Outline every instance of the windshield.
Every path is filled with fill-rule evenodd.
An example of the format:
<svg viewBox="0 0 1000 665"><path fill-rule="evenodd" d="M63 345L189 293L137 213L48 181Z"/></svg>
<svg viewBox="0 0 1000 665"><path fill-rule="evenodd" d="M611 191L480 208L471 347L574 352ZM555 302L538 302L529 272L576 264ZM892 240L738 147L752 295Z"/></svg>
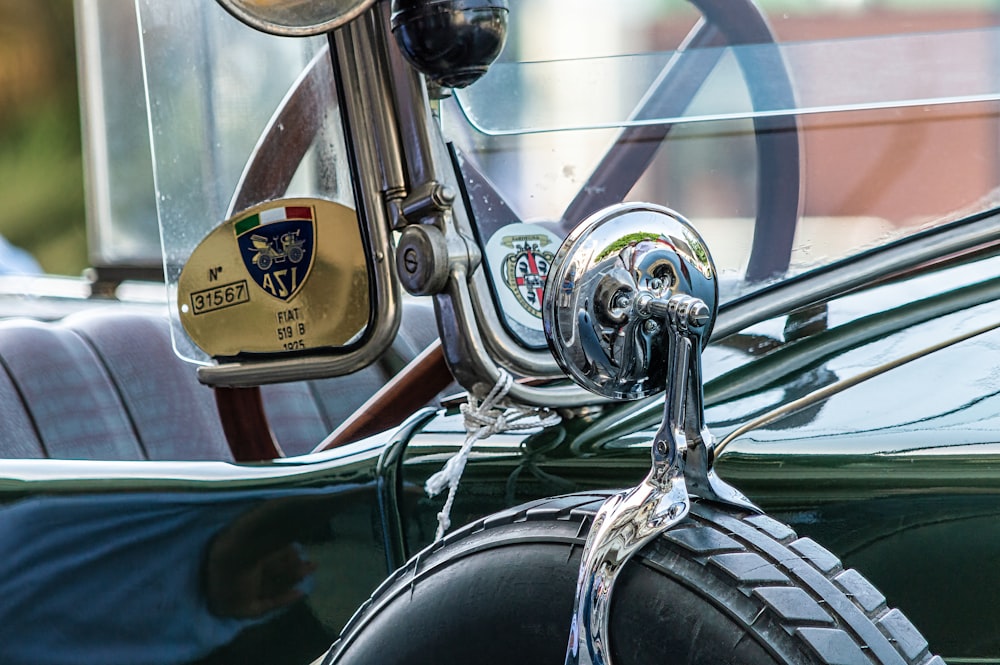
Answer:
<svg viewBox="0 0 1000 665"><path fill-rule="evenodd" d="M256 204L281 197L317 197L354 207L354 201L336 97L330 86L304 87L291 118L274 114L312 68L331 68L325 38L282 38L260 33L240 23L215 2L164 3L151 0L137 1L147 99L157 206L176 351L187 360L209 364L209 355L193 344L181 327L176 306L178 278L195 247L225 219Z"/></svg>
<svg viewBox="0 0 1000 665"><path fill-rule="evenodd" d="M483 254L489 291L504 326L523 347L544 348L540 301L548 266L565 235L589 215L621 200L665 204L690 220L706 240L719 270L722 305L793 275L801 274L994 205L1000 178L997 147L1000 142L1000 11L988 0L885 0L881 2L770 0L758 4L712 0L510 0L508 45L485 78L434 103L463 179L464 196ZM214 3L162 3L140 0L139 13L157 196L168 285L173 288L182 265L198 242L233 212L280 195L316 196L355 206L325 39L289 39L260 34L242 25ZM271 161L266 135L285 158L302 159L296 175ZM207 363L208 358L178 334L180 355ZM287 126L317 141L289 148ZM288 177L260 191L248 186L280 171ZM301 86L304 105L286 104ZM321 118L321 125L304 128L301 118ZM325 76L308 74L322 66Z"/></svg>
<svg viewBox="0 0 1000 665"><path fill-rule="evenodd" d="M694 4L711 8L712 2L511 0L509 40L501 59L481 81L443 101L442 119L448 138L454 142L496 297L511 332L528 345L544 345L526 278L509 259L518 247L536 246L526 254L542 262L569 230L599 208L619 200L659 202L685 215L704 235L720 271L723 303L783 279L994 205L1000 174L997 157L1000 86L1000 13L988 2L763 2L766 30L750 35L733 2L716 22L704 23Z"/></svg>

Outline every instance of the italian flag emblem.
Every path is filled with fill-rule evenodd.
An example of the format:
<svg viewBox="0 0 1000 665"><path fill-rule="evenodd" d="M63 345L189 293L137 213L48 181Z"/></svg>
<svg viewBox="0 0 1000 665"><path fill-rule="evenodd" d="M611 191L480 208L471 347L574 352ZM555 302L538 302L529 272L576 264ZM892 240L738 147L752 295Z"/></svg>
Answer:
<svg viewBox="0 0 1000 665"><path fill-rule="evenodd" d="M298 293L308 276L315 252L316 229L314 208L310 206L277 206L256 212L236 221L233 226L242 259L249 275L258 286L271 296L286 302L290 300Z"/></svg>

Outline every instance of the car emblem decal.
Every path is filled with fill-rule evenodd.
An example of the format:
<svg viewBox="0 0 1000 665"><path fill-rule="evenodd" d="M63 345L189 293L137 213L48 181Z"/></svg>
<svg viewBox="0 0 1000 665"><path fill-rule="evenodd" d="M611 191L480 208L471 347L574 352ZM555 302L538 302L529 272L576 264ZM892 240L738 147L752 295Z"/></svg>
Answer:
<svg viewBox="0 0 1000 665"><path fill-rule="evenodd" d="M272 297L288 302L297 294L308 277L313 262L316 226L314 209L309 206L284 206L263 210L236 222L234 228L242 259L248 273L257 285Z"/></svg>
<svg viewBox="0 0 1000 665"><path fill-rule="evenodd" d="M369 326L372 313L370 298L370 271L356 212L341 204L317 198L292 198L260 204L216 225L191 252L177 281L177 314L191 342L209 356L223 361L253 354L320 353L353 344Z"/></svg>
<svg viewBox="0 0 1000 665"><path fill-rule="evenodd" d="M550 264L561 241L557 235L541 224L511 224L501 228L487 242L486 255L501 312L509 324L514 323L525 328L541 332L541 312L542 296Z"/></svg>
<svg viewBox="0 0 1000 665"><path fill-rule="evenodd" d="M553 256L553 252L540 250L542 246L549 244L549 239L544 235L533 235L529 236L515 236L506 238L504 244L515 250L506 256L502 265L502 281L512 292L522 308L536 318L541 318L541 305L545 282Z"/></svg>

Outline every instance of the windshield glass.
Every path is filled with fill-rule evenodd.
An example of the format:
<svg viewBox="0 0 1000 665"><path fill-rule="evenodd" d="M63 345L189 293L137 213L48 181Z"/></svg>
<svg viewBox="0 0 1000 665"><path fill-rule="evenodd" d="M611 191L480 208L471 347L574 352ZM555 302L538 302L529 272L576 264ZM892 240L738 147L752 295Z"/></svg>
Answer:
<svg viewBox="0 0 1000 665"><path fill-rule="evenodd" d="M331 69L325 38L282 38L258 32L236 20L215 2L164 2L141 0L137 3L147 98L157 207L176 352L186 359L207 364L211 360L185 334L176 309L179 274L196 246L224 220L259 203L283 197L317 197L354 207L354 202L337 102L329 73L318 78L327 85L306 86L287 116L280 114L298 83L313 68Z"/></svg>
<svg viewBox="0 0 1000 665"><path fill-rule="evenodd" d="M509 38L500 59L480 82L446 96L436 107L464 180L465 197L483 253L490 292L505 327L523 346L543 348L540 299L549 263L564 236L590 214L623 200L665 204L690 220L706 240L719 270L723 305L773 283L993 206L1000 177L997 146L1000 141L1000 9L987 0L880 0L768 0L757 4L715 0L510 0ZM316 196L355 206L325 39L291 39L259 34L231 17L215 3L164 3L140 0L138 7L160 223L168 284L172 289L185 259L208 232L234 212L279 196ZM260 182L290 166L271 162L264 136L274 137L272 152L303 163L280 189L245 187L251 170ZM180 335L178 349L187 359L208 360ZM318 136L313 146L288 147L297 135ZM301 118L321 118L323 127L303 127ZM304 106L286 102L302 86ZM310 78L309 69L321 66L327 74Z"/></svg>
<svg viewBox="0 0 1000 665"><path fill-rule="evenodd" d="M1000 29L989 28L899 35L883 35L792 43L721 46L570 60L497 62L477 85L456 91L456 98L465 117L479 133L495 135L685 123L732 119L1000 100L1000 80L978 61L987 53L996 53L1000 43ZM645 108L665 74L672 68L691 67L685 59L710 62L698 92L686 107L664 104ZM522 97L525 79L540 87L563 85L573 104L538 104ZM794 96L767 95L755 105L745 88L768 88L774 80L785 73L794 80ZM740 62L759 61L765 66L742 70ZM922 71L919 76L907 75L907 70L918 66ZM614 90L614 101L609 103L608 90Z"/></svg>
<svg viewBox="0 0 1000 665"><path fill-rule="evenodd" d="M445 100L441 114L447 136L454 142L496 297L511 332L528 345L544 345L527 278L564 235L589 214L615 201L647 201L667 205L690 219L706 239L720 271L723 303L772 283L991 206L1000 180L997 157L1000 86L1000 13L992 2L762 1L765 29L754 32L738 1L717 12L713 2L665 2L661 0L511 0L508 44L501 58L483 80ZM536 263L523 271L508 258L534 242L534 250L523 252ZM712 15L704 25L696 4Z"/></svg>

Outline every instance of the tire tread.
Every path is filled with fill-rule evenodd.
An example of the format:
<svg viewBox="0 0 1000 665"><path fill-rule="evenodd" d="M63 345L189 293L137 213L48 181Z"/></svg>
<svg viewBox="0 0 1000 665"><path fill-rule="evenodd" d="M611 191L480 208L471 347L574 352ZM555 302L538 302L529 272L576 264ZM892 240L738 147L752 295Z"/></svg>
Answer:
<svg viewBox="0 0 1000 665"><path fill-rule="evenodd" d="M798 538L791 528L764 515L744 514L730 507L695 500L687 519L635 555L639 562L667 574L682 559L686 570L699 578L688 583L699 588L715 604L737 618L750 631L774 630L792 641L796 653L812 653L811 660L786 655L790 662L819 662L829 665L943 665L943 661L929 652L927 642L899 610L888 608L884 596L857 571L844 568L838 558L810 538ZM480 547L498 547L511 528L538 528L547 523L562 523L562 537L572 548L581 547L595 512L608 494L567 495L539 500L472 522L428 547L389 577L372 595L350 621L331 651L331 660L346 636L363 628L365 620L405 584L412 589L421 576ZM566 524L578 526L572 536L566 535ZM557 536L545 532L542 536L551 540Z"/></svg>

